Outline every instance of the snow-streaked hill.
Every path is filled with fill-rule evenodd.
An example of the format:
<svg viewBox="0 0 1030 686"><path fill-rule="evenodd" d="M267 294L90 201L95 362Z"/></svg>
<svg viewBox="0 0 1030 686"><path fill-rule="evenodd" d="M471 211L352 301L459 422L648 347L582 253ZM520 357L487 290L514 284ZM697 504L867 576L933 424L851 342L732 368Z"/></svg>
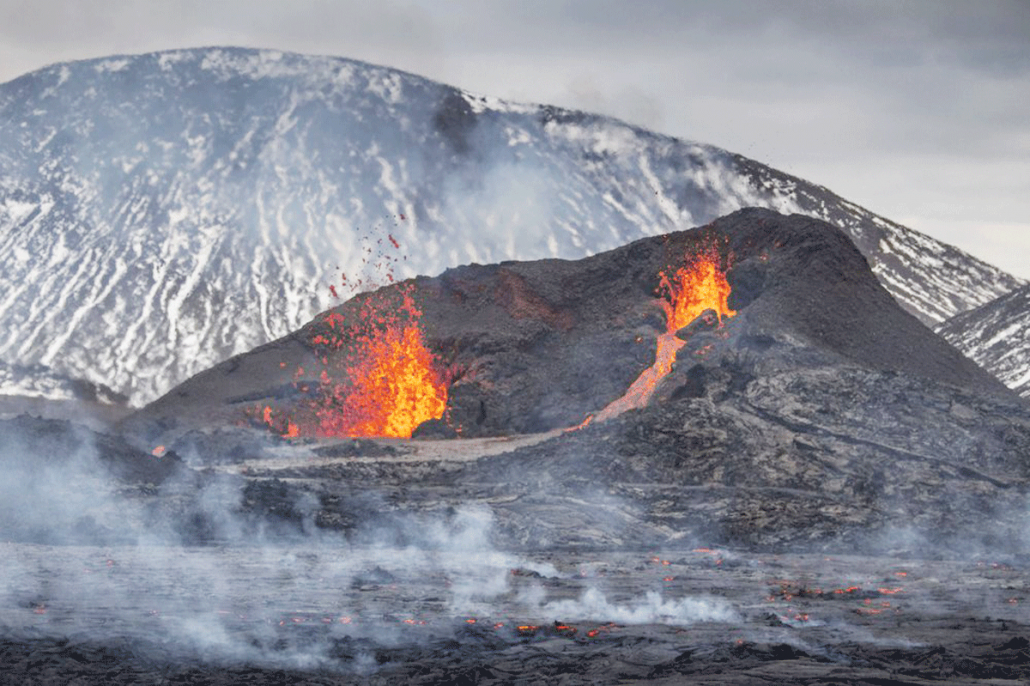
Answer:
<svg viewBox="0 0 1030 686"><path fill-rule="evenodd" d="M1013 291L979 307L956 316L939 326L936 331L965 354L1021 395L1030 399L1030 284Z"/></svg>
<svg viewBox="0 0 1030 686"><path fill-rule="evenodd" d="M0 360L24 365L41 363L61 374L106 384L140 405L211 364L297 328L317 312L335 303L328 289L344 271L351 285L437 272L460 263L589 255L638 238L701 224L750 204L813 215L840 225L853 237L888 290L911 312L932 325L1017 287L1019 280L960 251L859 208L820 187L711 146L670 138L596 115L475 96L410 74L344 59L244 49L196 49L53 65L0 86Z"/></svg>
<svg viewBox="0 0 1030 686"><path fill-rule="evenodd" d="M122 405L127 399L103 385L65 376L39 364L29 366L13 365L0 361L0 397L7 396L31 398L77 399L111 405Z"/></svg>

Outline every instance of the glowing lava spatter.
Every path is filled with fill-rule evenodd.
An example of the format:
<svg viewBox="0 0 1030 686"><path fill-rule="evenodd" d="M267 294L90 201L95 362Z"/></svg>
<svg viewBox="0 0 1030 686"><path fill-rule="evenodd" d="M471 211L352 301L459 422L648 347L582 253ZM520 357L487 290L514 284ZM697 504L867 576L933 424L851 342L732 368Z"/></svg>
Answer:
<svg viewBox="0 0 1030 686"><path fill-rule="evenodd" d="M671 276L661 271L659 287L660 301L666 316L666 331L658 335L655 362L634 381L624 395L612 402L595 415L587 418L581 426L585 426L592 421L609 419L628 410L646 406L657 389L660 382L670 373L678 351L686 343L676 336L676 332L689 324L708 309L714 310L721 319L737 314L726 304L731 290L720 264L721 260L717 245L711 244L687 260L687 265L679 268Z"/></svg>
<svg viewBox="0 0 1030 686"><path fill-rule="evenodd" d="M448 385L424 339L419 320L422 313L415 304L410 287L394 292L402 298L398 307L390 297L371 296L359 307L356 326L344 331L342 314L333 313L324 318L324 328L311 340L319 348L324 367L321 372L317 396L310 409L315 418L312 430L316 435L331 437L409 437L423 421L441 418L446 408Z"/></svg>
<svg viewBox="0 0 1030 686"><path fill-rule="evenodd" d="M425 344L418 319L422 315L411 298L410 291L403 292L402 316L380 317L379 326L372 326L368 332L358 336L348 356L354 361L347 368L348 383L324 384L329 374L323 373L323 398L317 410L319 434L325 436L355 436L408 437L424 421L441 418L446 408L447 384L436 368L434 357Z"/></svg>
<svg viewBox="0 0 1030 686"><path fill-rule="evenodd" d="M422 421L441 418L446 408L448 384L431 351L427 348L419 321L422 314L411 297L413 287L409 284L369 294L343 314L339 310L324 314L309 341L322 368L314 371L318 380L311 379L312 369L296 368L292 383L303 399L286 411L266 406L247 410L249 421L262 424L283 437L313 436L334 437L409 437ZM328 286L333 298L395 281L393 270L406 256L389 254L390 247L398 251L402 245L391 233L385 236L362 235L363 278L351 279L343 272L339 283ZM369 231L379 231L378 224Z"/></svg>
<svg viewBox="0 0 1030 686"><path fill-rule="evenodd" d="M286 438L294 438L299 436L300 434L298 425L289 417L277 419L273 418L273 409L269 406L265 406L258 411L249 413L253 419L260 414L260 422L267 426L276 433Z"/></svg>

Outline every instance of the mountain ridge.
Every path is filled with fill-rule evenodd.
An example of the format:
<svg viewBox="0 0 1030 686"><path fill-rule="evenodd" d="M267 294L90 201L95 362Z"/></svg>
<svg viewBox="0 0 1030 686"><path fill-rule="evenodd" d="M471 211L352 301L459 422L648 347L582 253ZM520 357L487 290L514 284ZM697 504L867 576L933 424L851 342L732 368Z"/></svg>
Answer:
<svg viewBox="0 0 1030 686"><path fill-rule="evenodd" d="M1023 397L1030 398L1030 284L1014 290L981 306L955 316L938 326L935 330L950 343Z"/></svg>
<svg viewBox="0 0 1030 686"><path fill-rule="evenodd" d="M25 366L41 364L65 375L103 384L142 405L203 368L286 333L334 304L328 286L362 290L370 283L439 272L460 264L594 254L641 237L700 225L731 211L753 205L831 219L855 241L888 291L926 324L936 323L1018 287L1019 280L956 249L882 218L822 188L716 147L657 134L602 116L547 106L523 105L472 94L404 72L347 59L238 48L204 48L56 64L0 85L0 253L8 267L0 281L0 360Z"/></svg>
<svg viewBox="0 0 1030 686"><path fill-rule="evenodd" d="M464 437L537 433L576 426L625 394L634 380L655 364L661 336L668 324L662 285L682 265L726 263L727 316L715 327L686 319L696 333L685 333L668 372L655 383L655 398L664 398L663 387L699 390L732 368L739 384L777 370L857 368L906 377L1013 400L1010 390L899 307L871 273L865 259L841 229L804 215L784 216L768 209L746 208L695 229L642 239L577 261L547 259L453 268L436 277L421 277L351 299L283 337L199 373L133 415L128 424L160 428L255 421L278 432L289 422L298 428L291 435L337 435L340 421L368 404L361 364L376 354L366 341L399 324L393 312L418 311L417 326L447 389L437 417ZM390 399L409 396L396 390L407 378L419 378L383 365L378 373L393 376ZM389 399L376 397L376 407L386 407Z"/></svg>

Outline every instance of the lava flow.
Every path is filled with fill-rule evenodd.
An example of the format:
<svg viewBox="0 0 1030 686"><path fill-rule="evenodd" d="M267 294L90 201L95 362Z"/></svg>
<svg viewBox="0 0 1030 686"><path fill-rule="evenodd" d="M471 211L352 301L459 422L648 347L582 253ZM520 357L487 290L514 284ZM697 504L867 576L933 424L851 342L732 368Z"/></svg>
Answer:
<svg viewBox="0 0 1030 686"><path fill-rule="evenodd" d="M716 245L711 244L689 259L687 265L679 268L673 275L660 272L659 292L663 297L659 300L666 316L666 331L658 335L655 362L634 381L624 395L610 403L597 414L587 418L582 427L595 420L602 421L616 416L628 410L646 406L662 380L670 373L678 351L686 343L675 334L707 310L714 310L720 319L737 314L729 308L727 302L731 290L720 264L720 255Z"/></svg>

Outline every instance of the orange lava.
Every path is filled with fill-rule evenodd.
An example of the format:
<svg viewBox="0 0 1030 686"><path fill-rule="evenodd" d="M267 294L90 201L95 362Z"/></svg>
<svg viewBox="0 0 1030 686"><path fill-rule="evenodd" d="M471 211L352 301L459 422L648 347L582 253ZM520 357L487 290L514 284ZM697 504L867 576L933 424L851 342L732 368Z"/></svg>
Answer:
<svg viewBox="0 0 1030 686"><path fill-rule="evenodd" d="M420 320L422 313L414 303L410 286L371 295L353 309L350 322L338 310L325 315L309 340L322 367L315 382L301 366L293 373L293 385L309 397L290 410L284 411L268 406L249 411L249 416L283 437L317 436L326 437L376 437L409 438L422 422L443 417L448 397L448 384L433 354L426 346Z"/></svg>
<svg viewBox="0 0 1030 686"><path fill-rule="evenodd" d="M282 435L287 438L294 438L299 436L300 434L298 425L291 420L287 420L287 429Z"/></svg>
<svg viewBox="0 0 1030 686"><path fill-rule="evenodd" d="M419 321L421 314L408 292L404 292L402 305L398 314L383 314L374 308L364 310L372 324L365 332L357 335L347 357L351 361L345 371L346 380L332 384L333 374L323 371L322 395L316 410L318 420L317 433L322 436L395 437L408 438L422 422L443 417L447 401L447 385L430 350L426 347Z"/></svg>
<svg viewBox="0 0 1030 686"><path fill-rule="evenodd" d="M273 417L273 409L269 406L264 406L260 412L261 417L261 421L273 431L284 437L290 438L294 438L300 435L299 427L291 418L277 419Z"/></svg>
<svg viewBox="0 0 1030 686"><path fill-rule="evenodd" d="M713 243L688 259L687 264L671 275L660 273L659 293L663 296L660 301L666 316L666 331L658 336L655 362L634 381L624 395L612 402L595 415L584 420L583 427L594 420L602 421L616 416L628 410L646 406L662 381L672 370L676 355L686 342L676 336L676 332L690 323L708 309L715 310L721 318L733 316L737 313L729 308L727 302L731 289L720 266L720 255L717 247Z"/></svg>

